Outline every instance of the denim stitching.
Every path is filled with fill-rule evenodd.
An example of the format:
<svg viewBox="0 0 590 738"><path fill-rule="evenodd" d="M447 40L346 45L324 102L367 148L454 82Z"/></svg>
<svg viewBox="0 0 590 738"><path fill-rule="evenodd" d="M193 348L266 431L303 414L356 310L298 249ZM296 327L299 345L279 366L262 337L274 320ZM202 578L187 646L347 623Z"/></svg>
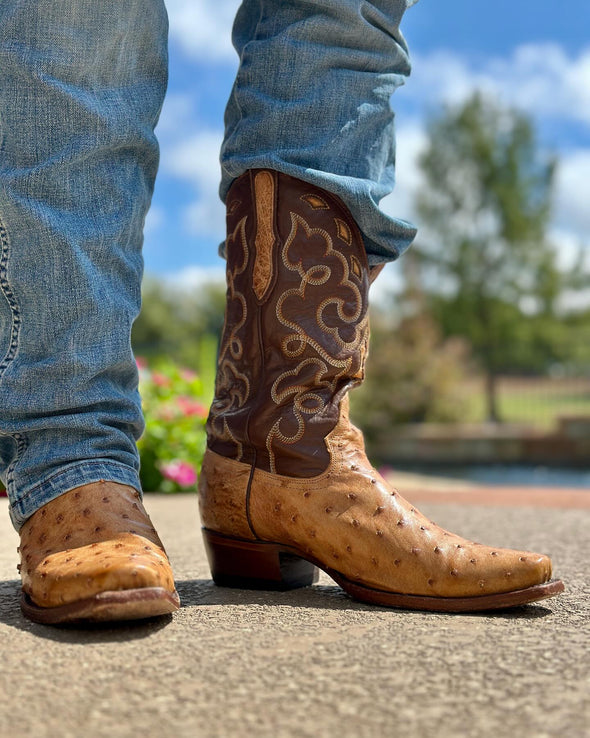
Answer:
<svg viewBox="0 0 590 738"><path fill-rule="evenodd" d="M13 361L17 353L20 334L21 318L18 304L8 280L9 240L7 232L0 218L0 288L10 308L12 315L12 321L9 347L0 365L0 379ZM26 449L27 443L25 436L19 433L10 434L16 444L16 452L13 460L7 470L7 486L11 486L14 481L14 471L16 464Z"/></svg>
<svg viewBox="0 0 590 738"><path fill-rule="evenodd" d="M0 365L0 377L2 376L16 355L18 347L18 341L20 333L21 319L18 304L8 280L7 270L9 255L9 241L7 232L1 220L0 221L0 288L12 312L12 323L9 348Z"/></svg>
<svg viewBox="0 0 590 738"><path fill-rule="evenodd" d="M8 466L6 475L7 489L14 485L14 473L16 465L24 453L28 445L27 441L24 435L16 432L11 435L16 443L16 451L12 463Z"/></svg>

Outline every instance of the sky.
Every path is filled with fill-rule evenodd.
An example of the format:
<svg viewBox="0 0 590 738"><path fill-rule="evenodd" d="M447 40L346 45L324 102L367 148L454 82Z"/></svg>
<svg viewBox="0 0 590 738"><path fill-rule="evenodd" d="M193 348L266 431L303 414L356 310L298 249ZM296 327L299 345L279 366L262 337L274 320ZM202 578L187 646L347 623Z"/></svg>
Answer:
<svg viewBox="0 0 590 738"><path fill-rule="evenodd" d="M426 144L425 120L443 104L460 102L478 88L497 96L500 101L523 110L532 118L542 147L559 155L554 208L549 233L558 247L560 262L566 266L583 243L590 258L590 2L586 0L496 0L492 3L469 0L421 0L406 12L401 28L410 48L413 70L405 85L396 91L391 102L396 115L397 141L396 190L381 203L384 211L420 224L414 213L412 201L421 181L416 159ZM161 147L160 169L151 209L146 221L144 252L146 273L167 279L176 284L196 287L205 280L222 279L223 264L216 251L224 235L224 209L217 196L219 177L218 153L223 133L223 113L237 67L237 58L230 41L232 20L240 3L235 0L167 0L170 25L170 75L168 91L157 132ZM385 280L396 281L396 263L385 270Z"/></svg>

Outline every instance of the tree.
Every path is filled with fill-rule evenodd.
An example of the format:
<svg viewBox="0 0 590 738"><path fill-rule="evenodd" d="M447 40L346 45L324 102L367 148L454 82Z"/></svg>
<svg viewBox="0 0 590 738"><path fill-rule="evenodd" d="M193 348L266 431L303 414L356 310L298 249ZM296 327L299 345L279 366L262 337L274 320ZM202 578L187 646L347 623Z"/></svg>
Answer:
<svg viewBox="0 0 590 738"><path fill-rule="evenodd" d="M562 277L556 265L555 249L547 240L556 159L541 152L531 122L522 113L505 108L478 93L460 106L447 108L429 123L429 144L420 161L426 185L417 197L417 209L426 234L415 250L425 269L436 276L434 309L447 308L442 318L452 325L452 331L468 339L486 374L487 411L489 420L499 421L496 397L496 377L506 364L507 345L523 347L539 340L539 335L555 322L555 302L562 288Z"/></svg>

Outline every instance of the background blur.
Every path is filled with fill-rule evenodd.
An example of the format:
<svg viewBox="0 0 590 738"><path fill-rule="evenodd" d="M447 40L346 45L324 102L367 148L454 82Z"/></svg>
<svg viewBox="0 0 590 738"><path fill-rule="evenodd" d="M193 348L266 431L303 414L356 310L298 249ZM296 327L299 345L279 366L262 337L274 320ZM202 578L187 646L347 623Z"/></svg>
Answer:
<svg viewBox="0 0 590 738"><path fill-rule="evenodd" d="M378 461L399 466L520 465L527 475L541 468L549 480L554 466L570 485L590 486L590 45L590 7L586 0L569 0L558 9L547 0L475 3L469 0L421 1L407 11L402 28L413 58L412 78L393 96L398 143L396 191L382 204L387 212L415 222L420 230L415 246L397 263L388 265L373 288L373 338L367 384L354 394L354 412ZM224 211L217 195L219 176L218 153L223 131L223 111L238 63L229 38L237 0L167 0L170 22L170 84L158 131L161 147L161 166L152 207L146 222L144 308L134 330L134 347L140 359L148 428L142 447L146 487L190 488L204 441L202 426L212 388L214 359L223 306L223 266L216 249L224 234ZM189 443L169 435L182 417L193 430Z"/></svg>

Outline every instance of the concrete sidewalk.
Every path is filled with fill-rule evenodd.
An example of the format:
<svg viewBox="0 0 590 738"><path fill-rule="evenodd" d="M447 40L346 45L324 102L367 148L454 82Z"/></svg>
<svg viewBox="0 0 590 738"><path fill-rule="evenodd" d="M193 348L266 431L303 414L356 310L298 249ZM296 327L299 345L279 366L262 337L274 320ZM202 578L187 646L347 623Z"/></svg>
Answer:
<svg viewBox="0 0 590 738"><path fill-rule="evenodd" d="M567 592L558 598L496 615L445 615L395 611L353 603L325 575L314 587L282 594L222 589L211 584L198 529L196 497L190 496L163 497L147 496L147 505L169 550L184 607L171 620L107 629L54 629L24 621L18 608L17 539L5 513L0 520L0 686L3 696L0 718L0 737L75 738L138 736L142 738L255 737L323 737L468 738L472 736L496 738L546 737L583 738L590 735L588 629L588 575L590 514L587 509L515 507L422 503L421 508L437 522L469 537L493 544L536 549L553 555L557 575L566 581Z"/></svg>

